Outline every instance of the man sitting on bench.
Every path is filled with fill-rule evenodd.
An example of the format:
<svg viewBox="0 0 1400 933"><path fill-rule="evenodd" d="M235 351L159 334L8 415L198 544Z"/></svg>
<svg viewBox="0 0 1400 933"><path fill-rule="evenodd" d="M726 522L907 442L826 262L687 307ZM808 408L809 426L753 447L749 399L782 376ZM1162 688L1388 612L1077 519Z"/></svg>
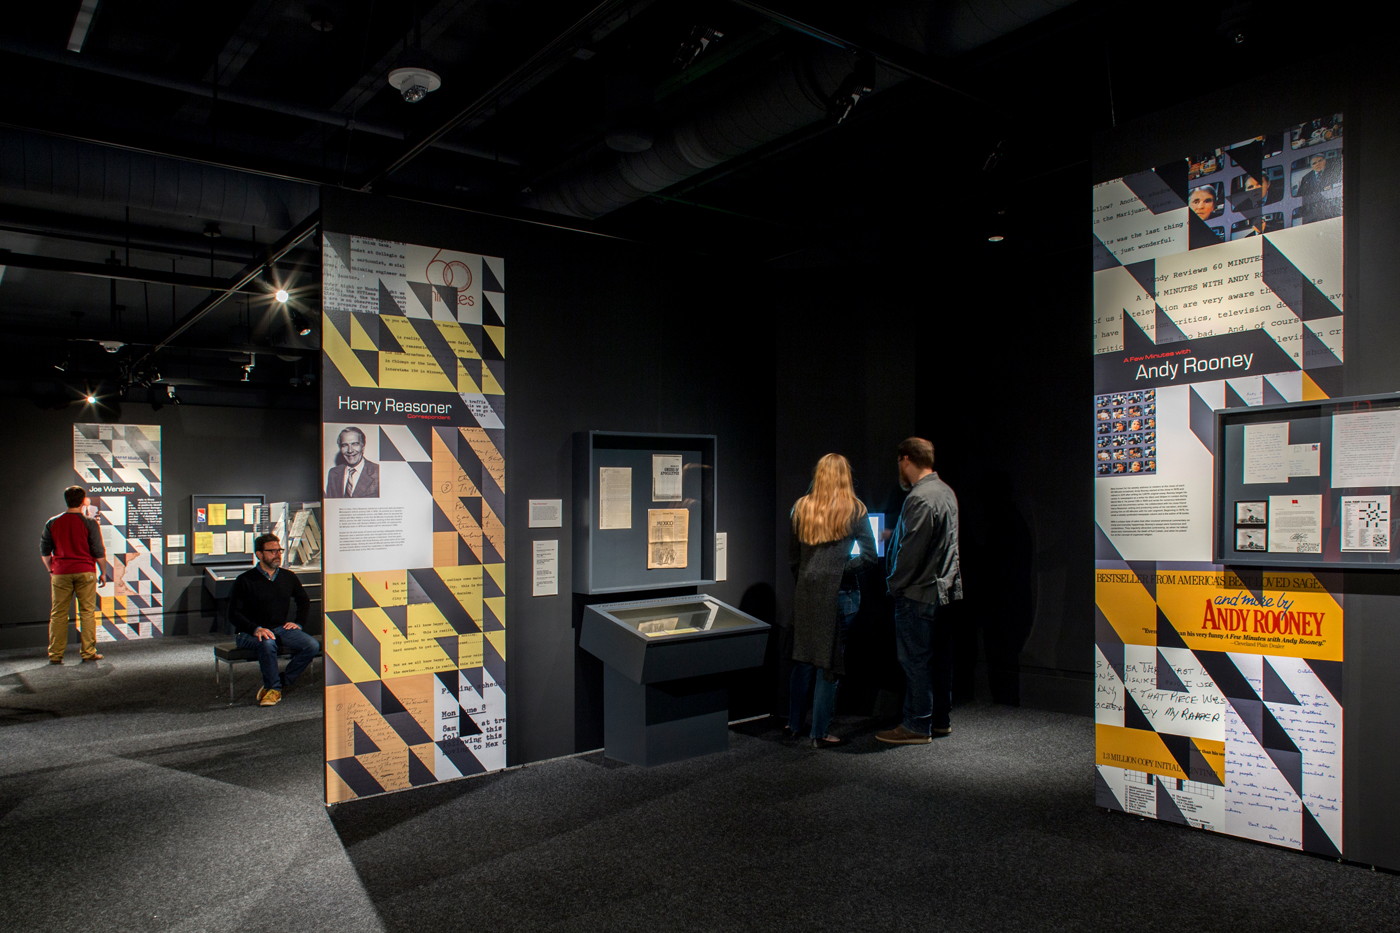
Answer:
<svg viewBox="0 0 1400 933"><path fill-rule="evenodd" d="M236 630L236 642L239 648L257 651L264 684L255 699L260 706L274 706L281 700L283 690L290 686L321 650L318 641L302 629L309 615L310 601L301 583L292 571L280 568L283 550L276 535L266 534L256 537L254 544L258 564L240 575L235 581L230 600L229 617ZM279 679L278 661L278 643L294 654ZM296 622L285 622L292 598L297 602Z"/></svg>

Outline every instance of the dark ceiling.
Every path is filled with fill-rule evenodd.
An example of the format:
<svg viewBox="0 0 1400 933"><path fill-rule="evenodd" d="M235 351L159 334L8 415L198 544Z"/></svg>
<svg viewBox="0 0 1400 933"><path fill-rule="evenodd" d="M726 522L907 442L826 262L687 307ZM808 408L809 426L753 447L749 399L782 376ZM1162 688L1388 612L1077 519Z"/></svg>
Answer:
<svg viewBox="0 0 1400 933"><path fill-rule="evenodd" d="M1229 63L1255 60L1291 27L1293 6L1199 2L1185 19L1180 5L1104 0L958 0L853 4L829 2L480 0L245 0L205 4L153 0L55 0L13 5L0 25L0 77L10 90L0 125L0 302L11 390L56 405L99 382L108 393L129 382L128 403L184 392L185 400L314 403L317 333L301 334L267 292L287 283L296 307L318 317L319 256L312 236L178 335L174 325L221 293L251 261L315 211L318 185L334 185L567 225L757 265L808 267L898 253L922 262L934 246L986 250L992 232L1007 255L1083 248L1089 229L1075 209L1087 193L1089 144L1093 133L1240 79ZM443 86L409 104L387 77L404 64L433 69Z"/></svg>

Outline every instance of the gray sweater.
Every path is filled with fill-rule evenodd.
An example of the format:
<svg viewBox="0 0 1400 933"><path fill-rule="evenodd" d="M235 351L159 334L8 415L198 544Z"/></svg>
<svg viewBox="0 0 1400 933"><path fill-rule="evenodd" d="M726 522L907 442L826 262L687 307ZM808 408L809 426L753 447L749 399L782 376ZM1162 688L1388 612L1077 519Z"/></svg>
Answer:
<svg viewBox="0 0 1400 933"><path fill-rule="evenodd" d="M963 598L958 543L958 506L954 493L934 472L918 481L906 497L894 535L887 552L887 587L891 596L939 606Z"/></svg>

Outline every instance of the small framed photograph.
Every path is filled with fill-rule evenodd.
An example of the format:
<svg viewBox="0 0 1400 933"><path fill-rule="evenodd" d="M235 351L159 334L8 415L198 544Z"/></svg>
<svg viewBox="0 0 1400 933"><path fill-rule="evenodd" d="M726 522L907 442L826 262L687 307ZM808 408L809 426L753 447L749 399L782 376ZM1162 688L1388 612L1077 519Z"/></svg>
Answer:
<svg viewBox="0 0 1400 933"><path fill-rule="evenodd" d="M1237 501L1236 506L1236 515L1235 524L1240 525L1263 526L1267 524L1267 501Z"/></svg>
<svg viewBox="0 0 1400 933"><path fill-rule="evenodd" d="M1237 528L1236 533L1236 551L1249 552L1263 552L1267 550L1267 530L1263 528Z"/></svg>

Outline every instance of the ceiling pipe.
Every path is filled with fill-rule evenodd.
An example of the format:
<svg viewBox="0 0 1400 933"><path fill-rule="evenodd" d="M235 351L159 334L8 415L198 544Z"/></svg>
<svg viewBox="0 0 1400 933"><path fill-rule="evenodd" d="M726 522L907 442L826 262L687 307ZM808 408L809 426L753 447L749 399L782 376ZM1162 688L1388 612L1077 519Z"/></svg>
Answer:
<svg viewBox="0 0 1400 933"><path fill-rule="evenodd" d="M907 2L886 10L852 36L834 26L824 28L750 0L733 0L736 4L822 44L804 51L799 49L771 64L737 94L675 117L670 131L660 134L651 149L644 152L614 155L593 150L539 181L521 202L525 207L586 219L595 219L681 183L719 165L832 118L831 96L855 73L859 57L871 57L879 64L871 93L877 93L913 77L988 106L985 102L937 77L934 63L923 53L929 46L928 3ZM981 31L963 30L954 40L959 52L967 50L1068 5L1072 0L998 0L1005 13ZM957 16L968 16L968 0L957 0Z"/></svg>
<svg viewBox="0 0 1400 933"><path fill-rule="evenodd" d="M46 271L105 279L140 282L208 290L224 289L227 284L225 280L198 275L133 267L107 263L87 262L55 257L16 253L0 247L0 266ZM266 288L246 284L234 290L247 294L264 296L270 294Z"/></svg>
<svg viewBox="0 0 1400 933"><path fill-rule="evenodd" d="M0 51L113 77L269 112L274 112L340 128L401 140L405 138L405 132L397 127L357 120L352 116L334 111L251 95L206 83L176 78L110 64L68 52L53 50L10 38L0 37ZM515 157L438 139L431 144L435 148L484 160L517 166L522 163Z"/></svg>
<svg viewBox="0 0 1400 933"><path fill-rule="evenodd" d="M0 126L0 188L83 202L95 202L177 216L285 230L319 207L319 188L312 184L260 175L209 164Z"/></svg>
<svg viewBox="0 0 1400 933"><path fill-rule="evenodd" d="M523 201L526 207L582 218L596 218L679 183L703 171L828 118L830 98L854 70L857 56L843 49L824 44L809 51L788 55L769 65L739 94L680 117L669 132L660 134L650 150L620 155L601 171L579 170L545 182ZM878 68L875 93L905 79L904 75Z"/></svg>
<svg viewBox="0 0 1400 933"><path fill-rule="evenodd" d="M319 208L296 225L280 240L238 274L226 281L224 289L212 294L186 313L167 335L133 363L133 369L144 363L204 317L286 255L304 240L312 236L320 226L320 212Z"/></svg>
<svg viewBox="0 0 1400 933"><path fill-rule="evenodd" d="M98 218L0 203L0 231L57 240L131 249L139 252L164 254L208 261L212 250L215 261L243 264L256 253L258 245L247 239L230 235L231 230L225 230L222 236L212 241L199 232L139 224L125 224L122 220Z"/></svg>

